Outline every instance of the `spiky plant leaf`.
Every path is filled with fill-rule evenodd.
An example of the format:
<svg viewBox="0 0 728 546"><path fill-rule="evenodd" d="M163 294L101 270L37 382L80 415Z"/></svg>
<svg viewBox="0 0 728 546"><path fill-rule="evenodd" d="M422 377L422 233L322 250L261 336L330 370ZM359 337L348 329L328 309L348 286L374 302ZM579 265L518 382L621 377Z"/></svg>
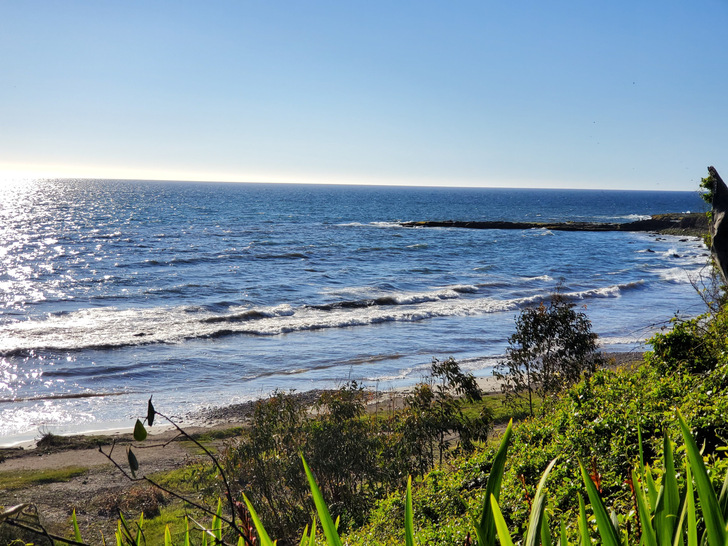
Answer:
<svg viewBox="0 0 728 546"><path fill-rule="evenodd" d="M665 471L663 477L661 490L655 511L655 521L658 534L657 539L660 544L666 546L671 546L676 526L678 522L678 513L680 509L680 495L674 465L674 461L672 445L666 432L663 438L663 450L665 465Z"/></svg>
<svg viewBox="0 0 728 546"><path fill-rule="evenodd" d="M491 495L490 500L492 515L498 538L500 539L501 546L514 546L506 523L503 517L496 498L495 495Z"/></svg>
<svg viewBox="0 0 728 546"><path fill-rule="evenodd" d="M252 504L247 497L248 496L243 495L243 499L246 505L252 519L258 535L260 542L261 546L273 546L274 544L267 533Z"/></svg>
<svg viewBox="0 0 728 546"><path fill-rule="evenodd" d="M338 533L337 528L332 519L323 497L314 477L303 456L301 456L305 472L307 477L319 518L329 546L341 546L341 542Z"/></svg>
<svg viewBox="0 0 728 546"><path fill-rule="evenodd" d="M315 539L316 535L317 523L316 516L313 517L311 532L308 546L315 546Z"/></svg>
<svg viewBox="0 0 728 546"><path fill-rule="evenodd" d="M75 508L74 507L72 514L72 524L74 532L74 538L76 542L83 542L81 535L80 529L78 525Z"/></svg>
<svg viewBox="0 0 728 546"><path fill-rule="evenodd" d="M212 523L212 532L216 540L219 542L222 540L222 500L218 497L218 503L215 515L213 516Z"/></svg>
<svg viewBox="0 0 728 546"><path fill-rule="evenodd" d="M692 473L690 469L689 461L686 461L686 479L687 489L686 493L687 515L688 546L698 546L697 521L693 484Z"/></svg>
<svg viewBox="0 0 728 546"><path fill-rule="evenodd" d="M586 487L588 496L597 522L597 527L604 546L620 546L620 541L618 533L614 526L610 517L606 510L600 495L594 483L584 467L583 463L579 459L579 465L583 480Z"/></svg>
<svg viewBox="0 0 728 546"><path fill-rule="evenodd" d="M537 546L541 540L542 528L544 519L545 505L546 507L545 483L549 474L555 465L557 458L551 461L542 475L533 500L525 542L525 546ZM548 542L550 545L550 537Z"/></svg>
<svg viewBox="0 0 728 546"><path fill-rule="evenodd" d="M690 467L694 477L706 529L709 546L725 546L726 538L726 525L714 490L704 464L702 456L693 438L689 428L681 413L678 410L678 419L686 447Z"/></svg>
<svg viewBox="0 0 728 546"><path fill-rule="evenodd" d="M685 498L681 502L681 514L673 534L673 539L672 546L684 546L685 531L686 529L685 525L687 518L687 503Z"/></svg>
<svg viewBox="0 0 728 546"><path fill-rule="evenodd" d="M299 546L304 546L308 543L309 539L309 533L308 535L309 530L309 526L307 524L303 531L301 539L299 542Z"/></svg>
<svg viewBox="0 0 728 546"><path fill-rule="evenodd" d="M411 475L408 479L406 495L405 514L405 542L406 546L414 546L414 535L413 512L412 502L411 483Z"/></svg>
<svg viewBox="0 0 728 546"><path fill-rule="evenodd" d="M633 469L632 474L632 478L637 506L638 515L640 520L642 531L641 544L644 546L657 546L657 541L651 518L651 514L647 504L643 487L638 479L637 473Z"/></svg>
<svg viewBox="0 0 728 546"><path fill-rule="evenodd" d="M589 532L589 527L585 509L585 506L583 498L581 494L578 494L579 506L579 514L578 525L580 536L581 542L581 546L587 546L591 544L591 540Z"/></svg>
<svg viewBox="0 0 728 546"><path fill-rule="evenodd" d="M137 530L135 542L136 546L141 546L143 537L144 518L144 514L142 510L137 526L138 526L138 530Z"/></svg>
<svg viewBox="0 0 728 546"><path fill-rule="evenodd" d="M550 527L548 515L548 511L544 511L541 525L540 526L540 544L544 546L552 546L553 542L550 530Z"/></svg>
<svg viewBox="0 0 728 546"><path fill-rule="evenodd" d="M659 493L650 467L646 464L645 469L644 482L647 487L647 496L646 498L649 504L650 509L653 510L657 505Z"/></svg>
<svg viewBox="0 0 728 546"><path fill-rule="evenodd" d="M492 505L489 498L493 495L498 502L503 477L508 447L512 433L513 423L511 419L503 435L500 446L493 461L493 465L486 484L485 493L481 515L479 521L474 522L475 530L479 545L484 546L495 546L496 529L492 511Z"/></svg>

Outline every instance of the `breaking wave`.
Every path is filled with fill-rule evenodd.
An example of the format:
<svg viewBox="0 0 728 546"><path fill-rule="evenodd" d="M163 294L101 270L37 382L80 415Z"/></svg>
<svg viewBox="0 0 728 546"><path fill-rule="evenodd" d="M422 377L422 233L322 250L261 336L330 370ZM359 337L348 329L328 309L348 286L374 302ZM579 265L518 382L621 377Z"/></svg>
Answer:
<svg viewBox="0 0 728 546"><path fill-rule="evenodd" d="M415 322L441 317L483 315L513 310L542 301L550 295L545 291L522 297L502 299L482 295L478 286L456 285L425 293L399 293L370 298L295 306L284 304L272 307L248 308L231 306L214 312L213 308L185 307L136 309L96 308L56 314L43 319L23 320L0 327L0 355L9 356L44 351L74 351L88 349L105 349L159 343L178 343L191 339L201 339L232 335L270 336L309 330L358 327L390 322ZM643 280L604 287L565 293L566 297L576 300L595 298L618 298L624 291L642 288Z"/></svg>

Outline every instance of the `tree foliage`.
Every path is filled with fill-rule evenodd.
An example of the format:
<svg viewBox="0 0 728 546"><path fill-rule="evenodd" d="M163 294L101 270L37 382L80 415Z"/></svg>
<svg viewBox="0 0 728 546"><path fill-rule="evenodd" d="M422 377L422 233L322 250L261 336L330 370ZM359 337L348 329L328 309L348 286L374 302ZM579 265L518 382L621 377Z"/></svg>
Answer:
<svg viewBox="0 0 728 546"><path fill-rule="evenodd" d="M361 526L374 502L403 487L408 475L422 476L451 453L472 452L476 441L485 440L491 428L492 417L489 408L468 412L468 405L481 399L482 394L473 376L462 371L454 358L443 361L434 359L428 381L416 386L400 411L376 413L367 407L368 392L355 382L322 394L312 411L293 393L276 392L271 398L257 402L249 428L239 440L222 454L221 459L236 488L246 493L269 530L278 537L293 537L309 520L310 511L309 488L300 460L301 452L316 471L318 484L332 512L341 518L340 527L344 530Z"/></svg>
<svg viewBox="0 0 728 546"><path fill-rule="evenodd" d="M701 181L699 185L700 189L700 196L707 204L712 205L713 198L715 186L715 180L711 173L708 177L701 178Z"/></svg>
<svg viewBox="0 0 728 546"><path fill-rule="evenodd" d="M591 323L585 313L576 311L573 303L568 301L558 289L551 297L549 302L524 309L516 320L516 332L510 337L505 359L496 366L494 375L502 381L502 390L506 396L506 403L518 407L525 399L528 403L529 414L534 415L534 397L544 400L546 396L559 392L578 381L584 373L592 374L599 365L603 364L603 358L597 349L597 335L591 331Z"/></svg>
<svg viewBox="0 0 728 546"><path fill-rule="evenodd" d="M455 359L451 357L443 361L433 359L430 375L427 381L416 386L411 394L407 397L402 426L406 449L412 449L407 458L412 460L416 470L415 474L423 474L435 466L436 459L441 465L446 455L471 452L474 448L474 442L485 440L492 426L492 412L488 406L481 405L476 415L469 415L465 410L466 405L481 401L483 394L472 374L464 373ZM451 444L456 442L455 451L450 451Z"/></svg>

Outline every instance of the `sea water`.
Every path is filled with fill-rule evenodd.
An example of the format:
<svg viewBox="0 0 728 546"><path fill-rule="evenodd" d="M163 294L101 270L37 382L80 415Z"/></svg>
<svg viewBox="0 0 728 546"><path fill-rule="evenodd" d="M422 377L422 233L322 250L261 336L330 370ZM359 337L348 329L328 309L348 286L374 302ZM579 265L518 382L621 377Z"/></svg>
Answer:
<svg viewBox="0 0 728 546"><path fill-rule="evenodd" d="M694 287L709 255L699 238L616 232L565 232L544 230L479 230L448 228L404 228L399 222L427 220L468 220L629 222L658 213L706 210L697 192L646 192L376 187L193 183L87 180L38 180L0 186L0 445L38 437L41 432L68 433L130 426L153 394L157 409L183 419L195 410L258 398L276 389L306 390L340 385L352 379L379 390L415 383L425 375L432 359L452 356L477 375L488 375L506 347L520 309L544 300L561 281L566 294L588 315L605 351L643 350L645 339L667 325L674 315L695 316L705 309Z"/></svg>

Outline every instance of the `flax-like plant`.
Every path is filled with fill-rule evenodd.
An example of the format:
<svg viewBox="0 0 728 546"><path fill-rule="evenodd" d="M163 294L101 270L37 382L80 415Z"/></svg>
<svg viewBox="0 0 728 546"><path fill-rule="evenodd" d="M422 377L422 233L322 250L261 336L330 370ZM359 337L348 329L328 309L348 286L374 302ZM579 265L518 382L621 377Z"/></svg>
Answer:
<svg viewBox="0 0 728 546"><path fill-rule="evenodd" d="M672 444L666 435L663 444L664 472L661 479L655 480L649 467L641 460L632 473L632 482L641 535L636 538L641 546L699 546L726 546L728 542L728 532L725 521L728 508L728 475L725 479L720 497L716 496L701 454L683 416L678 412L678 419L687 454L685 474L686 480L685 492L682 499L677 481ZM630 540L626 532L620 533L614 512L609 514L600 493L583 464L579 461L580 470L600 538L600 544L607 546L621 546ZM552 545L545 511L545 480L553 466L553 460L542 476L534 500L527 530L523 542L527 546ZM500 510L496 496L491 493L489 499L495 527L502 546L512 546L513 540ZM592 542L584 502L579 495L579 543L583 546L590 546ZM562 520L559 544L564 546L568 544L565 526ZM698 493L699 505L695 503L693 482ZM698 531L704 527L701 537Z"/></svg>
<svg viewBox="0 0 728 546"><path fill-rule="evenodd" d="M496 531L496 525L491 500L491 496L498 502L505 465L508 447L512 434L513 423L511 419L502 438L500 446L496 454L486 485L486 489L481 514L479 519L474 520L474 526L478 544L482 546L491 546L495 545Z"/></svg>

